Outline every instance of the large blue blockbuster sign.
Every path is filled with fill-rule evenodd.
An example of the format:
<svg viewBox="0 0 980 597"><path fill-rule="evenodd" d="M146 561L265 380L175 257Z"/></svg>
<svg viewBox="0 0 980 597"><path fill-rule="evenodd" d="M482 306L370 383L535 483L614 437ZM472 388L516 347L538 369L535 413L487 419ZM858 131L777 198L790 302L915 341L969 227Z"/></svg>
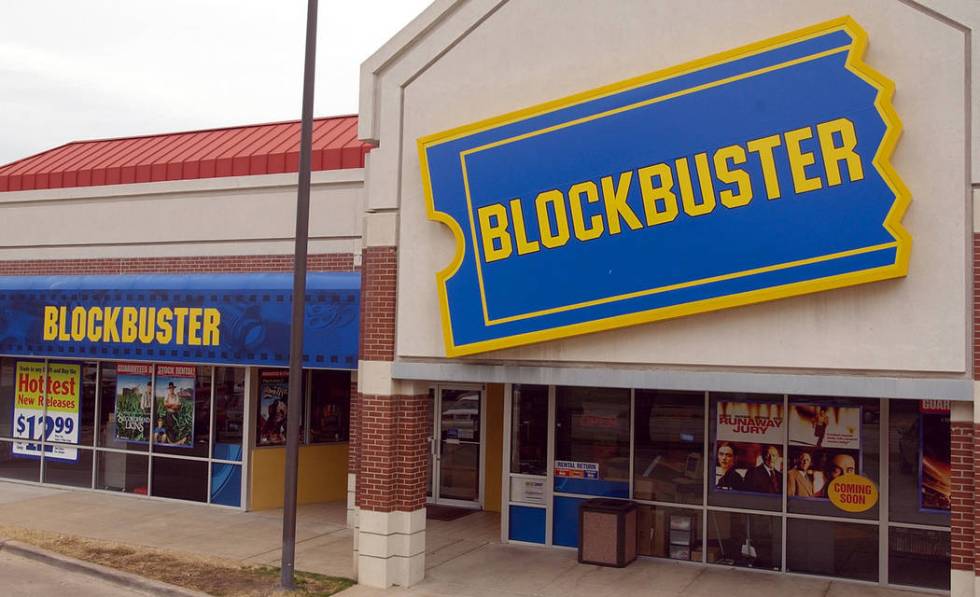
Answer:
<svg viewBox="0 0 980 597"><path fill-rule="evenodd" d="M891 104L894 84L861 61L868 38L849 16L658 72L418 140L429 217L450 226L458 246L452 263L437 276L447 354L457 356L903 276L907 271L911 240L900 223L910 195L888 161L901 130Z"/></svg>

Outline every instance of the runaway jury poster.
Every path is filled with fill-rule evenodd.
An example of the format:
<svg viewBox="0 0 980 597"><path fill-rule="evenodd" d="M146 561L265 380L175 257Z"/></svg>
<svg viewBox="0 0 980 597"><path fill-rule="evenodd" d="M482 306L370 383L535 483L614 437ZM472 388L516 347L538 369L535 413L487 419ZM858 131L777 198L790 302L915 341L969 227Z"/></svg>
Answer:
<svg viewBox="0 0 980 597"><path fill-rule="evenodd" d="M782 492L782 451L784 416L782 403L721 401L717 404L715 460L716 467L714 488L718 490L766 494L778 494Z"/></svg>

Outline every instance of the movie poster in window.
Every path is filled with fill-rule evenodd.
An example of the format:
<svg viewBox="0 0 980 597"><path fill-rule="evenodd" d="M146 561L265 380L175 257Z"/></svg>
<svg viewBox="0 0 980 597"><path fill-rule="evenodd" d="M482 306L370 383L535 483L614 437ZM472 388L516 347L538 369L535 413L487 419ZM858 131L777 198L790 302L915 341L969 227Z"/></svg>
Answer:
<svg viewBox="0 0 980 597"><path fill-rule="evenodd" d="M189 448L193 447L194 433L196 367L190 366L158 365L156 370L154 426L154 443L159 445Z"/></svg>
<svg viewBox="0 0 980 597"><path fill-rule="evenodd" d="M919 493L921 510L935 512L949 512L951 508L951 434L949 401L939 400L922 400L920 406Z"/></svg>
<svg viewBox="0 0 980 597"><path fill-rule="evenodd" d="M153 403L152 380L152 366L148 364L126 363L117 363L116 368L117 373L115 403L115 426L114 435L117 440L136 442L148 442L151 428L150 422Z"/></svg>
<svg viewBox="0 0 980 597"><path fill-rule="evenodd" d="M827 499L828 484L834 479L845 474L861 474L861 433L862 407L821 403L792 403L790 407L788 419L788 447L787 496L792 498Z"/></svg>
<svg viewBox="0 0 980 597"><path fill-rule="evenodd" d="M782 490L782 450L784 427L783 403L722 401L717 404L714 490L762 494L780 494Z"/></svg>
<svg viewBox="0 0 980 597"><path fill-rule="evenodd" d="M287 406L288 392L288 370L261 370L260 375L260 388L259 411L257 419L257 426L256 441L257 445L276 445L285 443L286 439Z"/></svg>

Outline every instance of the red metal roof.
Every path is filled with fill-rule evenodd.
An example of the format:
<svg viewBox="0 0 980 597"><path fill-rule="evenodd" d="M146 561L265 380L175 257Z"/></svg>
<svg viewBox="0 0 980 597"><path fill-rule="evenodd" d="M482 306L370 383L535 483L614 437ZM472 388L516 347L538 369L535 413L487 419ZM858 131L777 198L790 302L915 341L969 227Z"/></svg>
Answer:
<svg viewBox="0 0 980 597"><path fill-rule="evenodd" d="M9 191L135 183L293 172L298 171L300 121L284 122L136 137L72 142L0 167L0 192ZM364 167L364 157L371 147L357 139L357 115L314 119L312 169L316 171Z"/></svg>

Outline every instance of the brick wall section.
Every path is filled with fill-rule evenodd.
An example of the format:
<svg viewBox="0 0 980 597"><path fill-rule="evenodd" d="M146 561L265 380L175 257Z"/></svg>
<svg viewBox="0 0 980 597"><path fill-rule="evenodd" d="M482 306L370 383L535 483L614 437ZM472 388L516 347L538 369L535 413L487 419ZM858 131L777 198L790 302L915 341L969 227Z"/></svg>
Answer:
<svg viewBox="0 0 980 597"><path fill-rule="evenodd" d="M381 512L401 511L410 512L423 508L426 500L426 472L428 464L429 409L431 403L427 395L407 396L379 396L362 394L360 398L360 466L357 476L356 505L362 509Z"/></svg>
<svg viewBox="0 0 980 597"><path fill-rule="evenodd" d="M360 423L360 396L357 390L357 382L352 380L350 392L349 413L349 430L348 453L348 473L356 474L359 469L359 445Z"/></svg>
<svg viewBox="0 0 980 597"><path fill-rule="evenodd" d="M967 422L951 422L951 483L952 487L951 538L951 568L959 570L973 570L975 565L974 544L975 517L979 512L975 513L974 505L975 461L976 455L973 447L974 425Z"/></svg>
<svg viewBox="0 0 980 597"><path fill-rule="evenodd" d="M396 281L397 273L397 256L395 247L368 247L362 251L361 281L360 360L393 361L394 355Z"/></svg>
<svg viewBox="0 0 980 597"><path fill-rule="evenodd" d="M428 438L432 434L430 410L433 402L428 395L400 396L396 405L396 413L399 423L396 432L397 451L395 460L396 494L394 498L394 509L398 511L411 512L425 507L428 482L429 447Z"/></svg>
<svg viewBox="0 0 980 597"><path fill-rule="evenodd" d="M240 255L234 256L143 257L139 258L124 258L0 261L0 275L73 275L96 274L162 273L263 272L292 272L293 255ZM355 271L353 253L309 254L307 263L309 271Z"/></svg>

